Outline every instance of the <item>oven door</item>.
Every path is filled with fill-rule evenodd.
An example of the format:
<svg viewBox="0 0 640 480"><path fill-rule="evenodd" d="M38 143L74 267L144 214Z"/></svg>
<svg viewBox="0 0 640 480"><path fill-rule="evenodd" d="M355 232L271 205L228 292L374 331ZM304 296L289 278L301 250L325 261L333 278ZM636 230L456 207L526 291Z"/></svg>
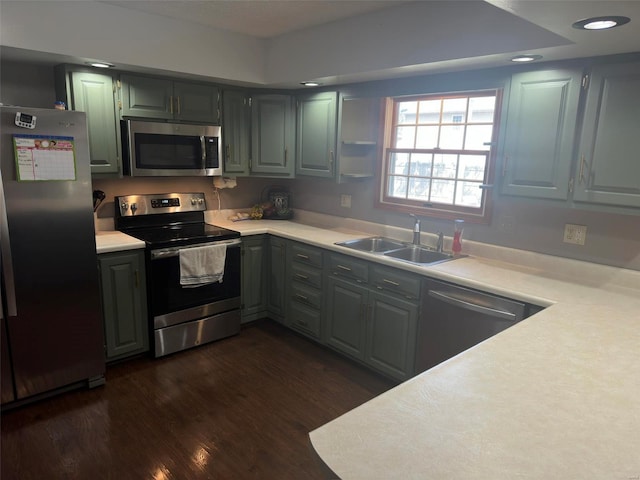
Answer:
<svg viewBox="0 0 640 480"><path fill-rule="evenodd" d="M228 240L187 246L183 248L225 243L227 247L223 281L193 288L184 288L180 283L180 276L179 247L151 250L148 265L149 272L148 279L150 298L149 306L153 323L154 330L210 316L232 310L240 309L241 275L241 239Z"/></svg>

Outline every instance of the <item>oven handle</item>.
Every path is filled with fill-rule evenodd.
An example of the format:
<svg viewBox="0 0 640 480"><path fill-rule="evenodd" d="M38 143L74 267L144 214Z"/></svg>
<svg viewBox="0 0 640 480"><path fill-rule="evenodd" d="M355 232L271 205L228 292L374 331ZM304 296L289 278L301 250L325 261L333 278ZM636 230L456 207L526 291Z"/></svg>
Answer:
<svg viewBox="0 0 640 480"><path fill-rule="evenodd" d="M228 240L204 243L200 244L181 247L175 247L153 250L150 253L151 258L152 260L177 256L179 255L179 251L185 249L205 246L212 245L220 245L224 244L228 247L238 247L242 244L241 239L235 239L231 240Z"/></svg>

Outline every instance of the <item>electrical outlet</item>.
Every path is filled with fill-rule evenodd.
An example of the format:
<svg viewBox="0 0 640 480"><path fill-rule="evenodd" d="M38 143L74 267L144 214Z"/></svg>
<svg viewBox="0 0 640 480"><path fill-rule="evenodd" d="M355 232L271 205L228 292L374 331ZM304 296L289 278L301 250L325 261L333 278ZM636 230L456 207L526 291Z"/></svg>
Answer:
<svg viewBox="0 0 640 480"><path fill-rule="evenodd" d="M563 242L567 243L579 245L584 245L586 240L587 226L570 224L565 224L564 235Z"/></svg>
<svg viewBox="0 0 640 480"><path fill-rule="evenodd" d="M501 232L510 234L513 233L514 227L514 218L509 215L504 215L498 218L498 228Z"/></svg>
<svg viewBox="0 0 640 480"><path fill-rule="evenodd" d="M351 195L342 194L340 199L340 203L341 207L347 208L351 208Z"/></svg>

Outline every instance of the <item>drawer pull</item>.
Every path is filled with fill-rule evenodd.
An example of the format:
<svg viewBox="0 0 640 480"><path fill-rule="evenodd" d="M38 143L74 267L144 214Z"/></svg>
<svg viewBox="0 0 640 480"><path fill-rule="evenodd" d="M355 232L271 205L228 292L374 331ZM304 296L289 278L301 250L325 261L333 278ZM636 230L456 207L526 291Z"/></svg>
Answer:
<svg viewBox="0 0 640 480"><path fill-rule="evenodd" d="M296 293L295 297L306 302L308 302L308 297L305 296L298 293Z"/></svg>
<svg viewBox="0 0 640 480"><path fill-rule="evenodd" d="M297 257L305 260L309 260L309 256L302 254L299 253L295 255L297 256Z"/></svg>
<svg viewBox="0 0 640 480"><path fill-rule="evenodd" d="M300 279L304 280L308 280L309 277L305 275L297 273L295 273L295 276Z"/></svg>
<svg viewBox="0 0 640 480"><path fill-rule="evenodd" d="M394 281L386 279L383 279L383 283L389 284L394 286L395 287L399 287L400 285L400 284Z"/></svg>
<svg viewBox="0 0 640 480"><path fill-rule="evenodd" d="M352 271L352 269L348 267L347 267L339 264L338 263L337 268L343 270L350 272Z"/></svg>

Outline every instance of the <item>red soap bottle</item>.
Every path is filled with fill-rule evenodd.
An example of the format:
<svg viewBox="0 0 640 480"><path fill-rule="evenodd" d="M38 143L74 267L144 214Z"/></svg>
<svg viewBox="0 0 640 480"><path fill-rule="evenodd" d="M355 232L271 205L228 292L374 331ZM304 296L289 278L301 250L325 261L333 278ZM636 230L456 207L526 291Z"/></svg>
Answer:
<svg viewBox="0 0 640 480"><path fill-rule="evenodd" d="M452 251L454 255L460 254L462 249L462 244L461 239L464 228L464 220L454 220L454 234L452 246Z"/></svg>

